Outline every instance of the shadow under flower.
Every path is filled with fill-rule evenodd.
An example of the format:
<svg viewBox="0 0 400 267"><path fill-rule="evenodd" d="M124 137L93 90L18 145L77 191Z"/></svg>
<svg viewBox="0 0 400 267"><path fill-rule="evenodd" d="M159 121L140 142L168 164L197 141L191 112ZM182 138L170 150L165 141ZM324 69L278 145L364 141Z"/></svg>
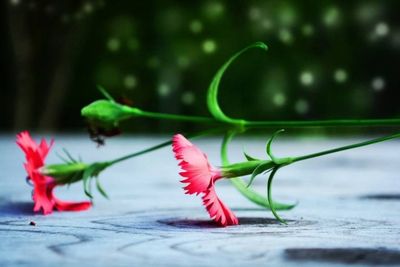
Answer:
<svg viewBox="0 0 400 267"><path fill-rule="evenodd" d="M159 220L158 222L166 225L175 227L180 228L199 229L212 228L224 228L211 220L203 220L181 219L168 219L164 220ZM271 218L259 217L239 217L239 226L241 225L257 227L257 226L264 227L267 225L276 225L281 223L275 219ZM288 220L287 223L297 222L293 220ZM230 227L235 227L234 225Z"/></svg>
<svg viewBox="0 0 400 267"><path fill-rule="evenodd" d="M24 201L7 201L3 202L0 205L0 214L5 215L34 215L33 208L33 204L32 202Z"/></svg>

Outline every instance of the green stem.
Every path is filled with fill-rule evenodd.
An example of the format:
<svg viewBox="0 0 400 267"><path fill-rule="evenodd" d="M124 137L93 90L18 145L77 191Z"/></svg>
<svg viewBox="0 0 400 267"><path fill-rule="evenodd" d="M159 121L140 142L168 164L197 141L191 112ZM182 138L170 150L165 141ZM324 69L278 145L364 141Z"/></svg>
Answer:
<svg viewBox="0 0 400 267"><path fill-rule="evenodd" d="M144 150L123 156L119 158L113 160L109 162L110 164L111 165L121 162L134 157L139 156L146 153L151 152L164 147L172 144L172 141L167 141L165 142L164 142L155 146L148 148Z"/></svg>
<svg viewBox="0 0 400 267"><path fill-rule="evenodd" d="M132 116L142 116L147 118L158 119L172 120L179 121L193 122L206 123L219 123L215 119L210 117L192 116L173 114L163 113L151 112L147 111L139 110L132 108L131 112Z"/></svg>
<svg viewBox="0 0 400 267"><path fill-rule="evenodd" d="M271 127L282 127L286 128L295 127L320 127L355 126L381 126L400 125L400 119L338 119L336 120L320 120L298 121L244 121L244 126L253 128L266 127L266 128Z"/></svg>
<svg viewBox="0 0 400 267"><path fill-rule="evenodd" d="M216 119L212 117L196 116L173 114L144 111L136 108L131 108L127 111L133 116L131 117L142 116L148 118L166 120L182 121L189 122L227 125L244 127L249 128L268 128L281 127L285 128L302 127L321 127L366 126L383 126L400 125L400 119L395 118L393 119L346 119L324 120L307 120L309 121L294 120L261 121L251 121L235 119L231 119L223 121Z"/></svg>
<svg viewBox="0 0 400 267"><path fill-rule="evenodd" d="M113 165L113 164L121 162L134 157L142 155L146 153L148 153L172 144L172 140L168 140L170 141L167 141L149 148L130 154L121 157L113 160L109 161L109 165ZM186 136L190 139L197 138L221 132L223 130L221 129L217 128L215 129L209 130L194 134Z"/></svg>
<svg viewBox="0 0 400 267"><path fill-rule="evenodd" d="M398 134L394 134L374 139L367 141L354 144L341 147L324 151L310 154L298 157L291 158L292 162L296 162L304 160L318 157L338 152L351 149L365 146L377 143L382 142L400 137L400 133L396 133Z"/></svg>

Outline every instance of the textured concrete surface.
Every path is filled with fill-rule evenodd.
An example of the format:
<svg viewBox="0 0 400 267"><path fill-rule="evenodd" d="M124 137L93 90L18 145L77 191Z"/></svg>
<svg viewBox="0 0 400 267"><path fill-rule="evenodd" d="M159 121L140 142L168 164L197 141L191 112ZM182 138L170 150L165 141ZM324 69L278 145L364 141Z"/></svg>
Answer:
<svg viewBox="0 0 400 267"><path fill-rule="evenodd" d="M269 211L259 208L242 197L229 183L224 181L217 184L217 191L224 202L233 209L241 222L239 226L219 228L210 222L199 197L184 195L179 182L177 165L169 147L126 162L107 170L101 176L101 180L111 199L107 200L96 194L94 207L90 211L74 213L54 213L48 216L33 214L29 187L25 182L25 174L22 167L23 155L16 146L12 135L1 135L0 144L0 266L197 266L317 266L326 265L338 266L352 264L363 265L400 265L400 142L393 141L292 165L279 172L274 182L273 194L276 200L292 203L299 201L298 207L290 211L279 213L290 223L286 226L276 222ZM87 161L108 159L164 141L165 138L138 137L122 138L109 141L106 147L99 149L84 136L56 136L56 144L48 160L49 164L58 162L56 151L61 152L64 146L74 155L80 155ZM316 140L280 138L274 146L275 154L282 156L291 156L352 143L356 139ZM257 138L239 139L231 145L230 153L232 161L242 160L243 146L249 154L264 158L264 140ZM195 141L218 166L219 138ZM80 183L67 188L58 188L57 195L63 199L80 200L85 198ZM265 194L265 177L258 177L253 187ZM32 220L37 226L29 225Z"/></svg>

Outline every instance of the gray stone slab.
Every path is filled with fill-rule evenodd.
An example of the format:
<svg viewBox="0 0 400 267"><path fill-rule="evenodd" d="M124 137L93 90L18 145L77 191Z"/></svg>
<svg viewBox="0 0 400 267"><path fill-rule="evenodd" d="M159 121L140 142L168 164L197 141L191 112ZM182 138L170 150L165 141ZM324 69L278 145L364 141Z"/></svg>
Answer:
<svg viewBox="0 0 400 267"><path fill-rule="evenodd" d="M317 266L326 265L338 266L352 264L361 265L400 265L400 181L399 176L400 154L400 142L393 141L296 164L283 169L274 180L274 198L288 203L299 201L298 207L290 211L280 213L288 222L288 226L276 223L271 213L252 204L241 196L227 181L217 183L217 191L225 203L234 210L242 225L223 228L216 227L210 222L199 197L184 195L179 180L177 164L169 147L123 163L104 172L100 178L112 200L107 200L96 194L94 207L87 212L55 213L48 216L33 214L29 187L25 182L25 174L22 167L23 155L16 146L12 135L1 135L0 140L0 266L212 266ZM55 153L65 147L74 155L80 154L87 162L108 159L164 141L166 137L142 137L134 136L110 140L105 148L98 149L83 136L61 135L56 137L56 144L48 160L49 164L59 162ZM299 140L281 138L273 145L277 155L284 156L298 155L351 143L358 140L352 139L320 140L303 139ZM259 138L239 138L229 147L232 161L242 160L242 148L254 156L264 157L264 140ZM218 165L219 138L195 141L208 154L211 161ZM68 188L61 188L56 192L60 198L78 200L85 199L80 182ZM261 193L265 192L265 178L259 176L253 186ZM29 225L30 221L36 221L36 226Z"/></svg>

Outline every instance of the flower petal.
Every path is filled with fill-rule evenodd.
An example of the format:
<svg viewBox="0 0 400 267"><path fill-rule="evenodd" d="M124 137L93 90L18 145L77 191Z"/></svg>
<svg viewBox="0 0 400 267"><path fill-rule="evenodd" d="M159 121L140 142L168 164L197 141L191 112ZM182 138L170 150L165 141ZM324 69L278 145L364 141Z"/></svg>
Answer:
<svg viewBox="0 0 400 267"><path fill-rule="evenodd" d="M209 163L206 155L199 149L191 143L183 136L180 134L178 134L173 137L173 151L177 160L180 160L179 166L182 168L183 172L180 172L180 175L185 178L180 182L189 184L184 187L186 194L198 194L206 191L209 187L212 181L222 177L219 171L211 167Z"/></svg>
<svg viewBox="0 0 400 267"><path fill-rule="evenodd" d="M51 140L49 146L44 138L43 140L42 138L41 142L38 147L38 151L43 159L44 160L46 158L49 151L53 145L54 144L54 140L53 139Z"/></svg>
<svg viewBox="0 0 400 267"><path fill-rule="evenodd" d="M26 154L28 154L29 150L35 151L37 149L37 145L33 140L30 135L28 131L24 131L18 134L17 135L17 140L16 142L25 153Z"/></svg>
<svg viewBox="0 0 400 267"><path fill-rule="evenodd" d="M57 198L54 195L53 198L55 202L55 207L60 211L81 211L89 209L92 205L93 204L89 201L76 202L72 202L62 201Z"/></svg>
<svg viewBox="0 0 400 267"><path fill-rule="evenodd" d="M54 194L54 188L58 185L56 184L50 184L48 188L48 194L54 204L54 207L59 211L80 211L89 209L92 205L92 203L88 201L79 202L75 202L63 201L57 198Z"/></svg>
<svg viewBox="0 0 400 267"><path fill-rule="evenodd" d="M32 209L36 212L40 212L38 211L42 210L44 215L51 214L53 210L54 205L51 199L51 195L49 198L48 190L48 186L44 183L34 183L33 197L34 203L34 209Z"/></svg>
<svg viewBox="0 0 400 267"><path fill-rule="evenodd" d="M53 193L54 188L57 184L55 179L49 176L42 175L39 171L39 168L43 167L45 159L54 142L53 140L48 144L43 138L38 146L27 131L23 131L17 135L16 144L22 149L25 154L26 160L24 166L27 172L28 176L34 187L33 193L34 209L35 212L42 210L45 215L52 213L53 209L56 208L60 211L76 211L85 210L91 207L91 202L65 202L57 199Z"/></svg>
<svg viewBox="0 0 400 267"><path fill-rule="evenodd" d="M218 197L215 191L214 186L211 187L211 188L206 191L202 197L203 203L207 210L209 214L211 219L212 219L220 225L223 226L232 225L236 225L239 223L237 218L234 214Z"/></svg>

